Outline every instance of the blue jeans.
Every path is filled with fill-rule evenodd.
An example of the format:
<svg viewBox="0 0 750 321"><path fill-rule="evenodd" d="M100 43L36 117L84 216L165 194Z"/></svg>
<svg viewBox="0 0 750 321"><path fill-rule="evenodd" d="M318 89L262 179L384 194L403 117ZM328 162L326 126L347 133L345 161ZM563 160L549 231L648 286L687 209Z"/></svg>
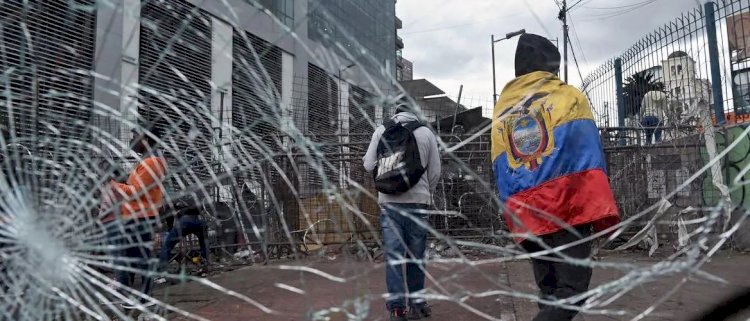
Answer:
<svg viewBox="0 0 750 321"><path fill-rule="evenodd" d="M645 116L640 124L645 127L646 143L647 145L652 144L652 137L654 143L660 143L662 134L662 129L657 127L661 126L661 121L658 117L654 116Z"/></svg>
<svg viewBox="0 0 750 321"><path fill-rule="evenodd" d="M389 295L386 302L388 310L399 309L405 309L406 305L407 293L404 288L404 264L392 264L392 262L407 258L414 261L406 264L406 281L409 294L413 295L424 289L425 273L425 265L424 261L426 245L427 229L421 226L427 224L424 211L429 207L423 204L381 204L380 222L383 235L384 250L386 261L386 284ZM408 300L413 308L420 308L425 305L425 300L421 298Z"/></svg>
<svg viewBox="0 0 750 321"><path fill-rule="evenodd" d="M201 258L206 261L208 260L208 251L205 239L205 224L203 223L198 215L183 215L178 221L165 238L161 247L160 262L162 269L165 269L169 261L170 257L171 251L182 238L191 234L196 235L199 243Z"/></svg>
<svg viewBox="0 0 750 321"><path fill-rule="evenodd" d="M119 269L116 267L127 267L133 269L137 269L142 276L142 286L141 290L143 294L150 296L153 282L153 274L156 269L156 265L152 258L154 224L153 220L143 220L113 221L106 225L108 239L110 243L114 248L111 254L115 268L115 279L125 286L132 287L135 280L136 273Z"/></svg>

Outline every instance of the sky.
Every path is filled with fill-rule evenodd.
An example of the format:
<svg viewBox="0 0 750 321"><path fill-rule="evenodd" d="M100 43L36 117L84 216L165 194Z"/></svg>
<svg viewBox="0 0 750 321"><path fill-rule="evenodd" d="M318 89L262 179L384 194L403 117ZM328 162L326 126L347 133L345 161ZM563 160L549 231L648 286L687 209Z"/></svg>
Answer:
<svg viewBox="0 0 750 321"><path fill-rule="evenodd" d="M490 36L502 37L507 33L521 29L553 39L558 38L562 53L562 23L557 19L559 8L554 0L399 0L396 5L397 15L403 22L403 28L397 32L404 40L403 56L414 63L414 79L426 78L452 96L456 96L462 84L464 99L489 100L492 96L492 73ZM624 51L645 35L677 17L683 12L701 5L705 0L614 0L584 0L570 11L570 34L583 77L602 63ZM513 63L517 38L495 43L495 52L498 94L514 76ZM572 56L569 52L570 83L577 86L582 82ZM569 0L569 5L579 1Z"/></svg>

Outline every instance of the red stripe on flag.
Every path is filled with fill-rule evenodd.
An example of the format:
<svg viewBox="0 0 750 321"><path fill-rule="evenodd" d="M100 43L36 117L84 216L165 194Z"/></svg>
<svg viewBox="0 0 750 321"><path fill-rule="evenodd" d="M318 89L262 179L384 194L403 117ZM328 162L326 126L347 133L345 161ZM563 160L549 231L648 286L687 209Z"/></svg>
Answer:
<svg viewBox="0 0 750 321"><path fill-rule="evenodd" d="M536 235L543 235L556 232L567 226L573 226L592 223L596 232L603 230L619 223L619 213L606 174L599 168L560 177L528 190L512 195L508 200L504 217L512 233L525 233L530 232ZM517 242L524 241L521 237Z"/></svg>

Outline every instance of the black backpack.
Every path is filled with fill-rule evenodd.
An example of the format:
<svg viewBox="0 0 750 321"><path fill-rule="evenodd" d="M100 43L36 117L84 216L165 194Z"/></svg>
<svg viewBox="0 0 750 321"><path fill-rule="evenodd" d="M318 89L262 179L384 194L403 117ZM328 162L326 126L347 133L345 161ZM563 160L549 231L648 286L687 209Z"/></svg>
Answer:
<svg viewBox="0 0 750 321"><path fill-rule="evenodd" d="M390 120L384 123L385 130L378 144L376 155L377 159L376 166L373 173L376 190L385 194L397 195L405 192L418 183L425 171L425 169L422 165L421 159L417 142L413 132L418 128L424 125L417 121L410 122L403 124L398 123L393 120Z"/></svg>

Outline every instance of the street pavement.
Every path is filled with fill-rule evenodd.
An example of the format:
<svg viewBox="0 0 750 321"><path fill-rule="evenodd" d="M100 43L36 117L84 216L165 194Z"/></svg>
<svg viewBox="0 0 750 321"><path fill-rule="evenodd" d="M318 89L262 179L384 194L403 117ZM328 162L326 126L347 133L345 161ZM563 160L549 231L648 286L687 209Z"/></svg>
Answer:
<svg viewBox="0 0 750 321"><path fill-rule="evenodd" d="M211 320L233 321L238 320L284 321L321 320L353 320L346 315L367 315L363 320L387 320L383 295L385 291L383 263L371 263L344 256L332 257L323 256L296 261L275 262L266 266L251 266L213 276L208 280L246 297L241 299L195 282L181 284L159 289L155 296L181 309ZM530 262L525 261L481 264L451 263L434 263L429 265L427 287L438 296L429 300L434 312L431 320L461 321L490 319L508 321L532 319L537 310L536 303L524 297L536 293ZM643 320L688 320L738 290L750 288L750 280L747 276L750 268L750 255L721 253L710 261L704 270L728 281L724 284L697 277L686 278L685 274L665 276L638 286L611 304L607 309L627 311L628 315L580 315L576 320L594 321L603 320L629 320L655 303L684 279L685 283L668 299ZM603 261L649 266L659 262L638 252L604 255ZM617 279L623 275L622 270L597 268L594 272L592 283L596 285ZM168 319L179 320L179 315L173 313ZM508 293L523 294L514 297Z"/></svg>

